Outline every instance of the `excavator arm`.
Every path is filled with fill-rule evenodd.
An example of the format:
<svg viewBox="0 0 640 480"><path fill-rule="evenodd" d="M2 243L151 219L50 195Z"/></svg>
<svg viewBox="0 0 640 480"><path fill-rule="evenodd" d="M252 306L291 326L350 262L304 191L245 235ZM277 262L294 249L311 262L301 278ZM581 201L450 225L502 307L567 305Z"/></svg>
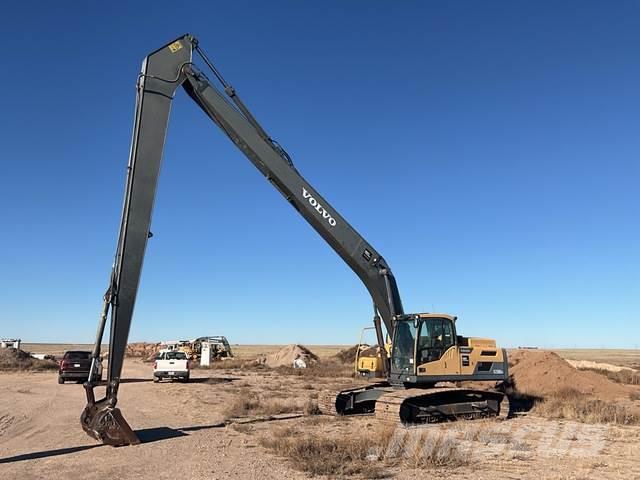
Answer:
<svg viewBox="0 0 640 480"><path fill-rule="evenodd" d="M138 439L116 406L123 363L147 241L151 237L150 226L171 104L177 89L182 86L204 112L234 143L256 167L342 258L363 282L372 297L374 308L374 320L380 345L384 345L380 318L389 334L393 333L393 318L404 313L395 280L385 260L298 172L289 156L279 144L271 139L242 102L235 91L212 65L194 37L185 35L146 56L138 79L135 118L119 237L109 286L105 297L94 348L92 370L96 367L106 323L110 318L109 363L105 397L96 402L92 380L85 384L87 404L81 418L82 427L90 435L106 444L119 445L138 443ZM194 51L207 64L222 87L223 93L193 64Z"/></svg>

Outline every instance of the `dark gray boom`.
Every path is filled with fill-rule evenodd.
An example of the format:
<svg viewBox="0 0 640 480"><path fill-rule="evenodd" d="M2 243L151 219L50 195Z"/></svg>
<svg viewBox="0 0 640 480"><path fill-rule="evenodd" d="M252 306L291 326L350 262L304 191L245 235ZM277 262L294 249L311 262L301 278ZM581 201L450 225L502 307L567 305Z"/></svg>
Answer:
<svg viewBox="0 0 640 480"><path fill-rule="evenodd" d="M110 346L106 397L96 402L92 382L85 383L88 403L81 417L83 429L95 438L111 445L138 443L138 439L116 407L123 362L147 241L151 237L150 226L171 103L177 88L182 85L187 93L291 204L344 260L364 283L373 300L374 318L379 344L384 345L380 317L388 333L392 335L394 317L404 313L395 280L385 260L297 171L290 157L278 143L271 139L205 55L194 36L185 35L146 56L138 79L135 118L119 237L109 287L105 296L93 353L92 370L96 366L106 322L110 312ZM192 62L193 51L198 53L221 84L224 94L211 84L207 78Z"/></svg>

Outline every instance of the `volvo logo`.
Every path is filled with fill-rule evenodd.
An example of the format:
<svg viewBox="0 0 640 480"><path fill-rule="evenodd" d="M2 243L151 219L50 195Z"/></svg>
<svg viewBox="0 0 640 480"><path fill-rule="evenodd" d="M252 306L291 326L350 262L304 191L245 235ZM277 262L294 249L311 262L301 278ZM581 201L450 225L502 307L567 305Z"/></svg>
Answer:
<svg viewBox="0 0 640 480"><path fill-rule="evenodd" d="M303 186L302 188L303 198L307 200L312 207L319 213L321 214L324 219L328 222L331 227L336 226L336 221L326 209L320 204L318 202Z"/></svg>

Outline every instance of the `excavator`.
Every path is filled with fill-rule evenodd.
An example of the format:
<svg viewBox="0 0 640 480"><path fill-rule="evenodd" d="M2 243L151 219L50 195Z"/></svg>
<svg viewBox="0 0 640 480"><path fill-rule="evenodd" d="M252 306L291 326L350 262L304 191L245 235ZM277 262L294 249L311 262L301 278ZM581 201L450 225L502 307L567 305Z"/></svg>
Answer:
<svg viewBox="0 0 640 480"><path fill-rule="evenodd" d="M362 281L372 299L373 319L378 345L385 345L383 326L391 340L390 356L385 348L380 349L383 380L360 387L322 395L318 403L324 413L344 415L369 413L382 420L410 425L466 418L489 417L506 417L509 409L508 398L497 386L508 379L507 351L497 348L495 340L458 336L455 316L439 313L405 313L395 278L387 261L302 177L286 150L263 129L232 87L212 63L193 35L185 34L147 55L138 78L134 125L118 241L108 288L105 294L92 355L92 370L97 369L106 323L110 322L108 368L104 397L96 400L96 382L90 380L84 384L87 402L80 419L82 427L92 438L113 446L136 444L140 441L117 406L123 363L147 242L151 236L150 227L170 109L177 89L182 86L186 93L347 264ZM210 81L205 72L194 63L194 56L204 63L216 81ZM474 386L479 382L495 382L495 387Z"/></svg>

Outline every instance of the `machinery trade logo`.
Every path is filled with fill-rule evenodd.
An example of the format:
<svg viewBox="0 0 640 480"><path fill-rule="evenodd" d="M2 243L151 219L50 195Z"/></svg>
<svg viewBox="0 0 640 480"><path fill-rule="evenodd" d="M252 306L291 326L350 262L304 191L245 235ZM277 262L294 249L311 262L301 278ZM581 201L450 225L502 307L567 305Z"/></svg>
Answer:
<svg viewBox="0 0 640 480"><path fill-rule="evenodd" d="M168 46L168 47L171 52L171 53L175 53L183 48L181 43L180 41L176 41Z"/></svg>
<svg viewBox="0 0 640 480"><path fill-rule="evenodd" d="M329 223L329 225L333 227L336 226L336 221L326 209L320 204L317 201L303 186L302 188L303 198L308 200L309 204L317 211L321 214L324 219Z"/></svg>
<svg viewBox="0 0 640 480"><path fill-rule="evenodd" d="M404 458L423 461L427 464L444 460L458 460L462 462L480 461L492 458L503 458L529 460L535 457L557 457L596 458L604 451L607 436L611 434L608 426L586 424L570 421L558 422L534 419L529 423L514 421L489 423L478 421L460 424L453 428L444 425L427 428L415 427L399 427L395 429L387 446L383 451L371 452L371 459L393 459L398 460Z"/></svg>

